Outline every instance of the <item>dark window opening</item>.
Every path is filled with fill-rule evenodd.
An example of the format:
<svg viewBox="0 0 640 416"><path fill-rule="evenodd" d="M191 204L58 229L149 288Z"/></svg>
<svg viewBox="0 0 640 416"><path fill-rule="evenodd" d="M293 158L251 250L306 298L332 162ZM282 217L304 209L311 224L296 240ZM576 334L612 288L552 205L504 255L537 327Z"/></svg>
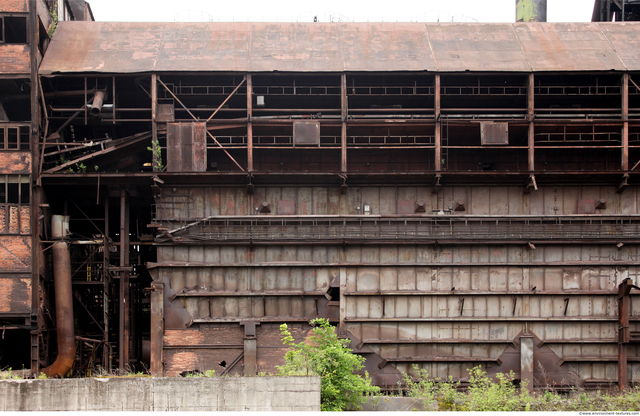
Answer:
<svg viewBox="0 0 640 416"><path fill-rule="evenodd" d="M0 42L4 42L4 23L2 18L0 18Z"/></svg>
<svg viewBox="0 0 640 416"><path fill-rule="evenodd" d="M29 150L30 146L29 127L25 126L21 127L20 128L20 144L19 146L20 150Z"/></svg>
<svg viewBox="0 0 640 416"><path fill-rule="evenodd" d="M27 40L27 21L26 17L5 16L3 19L4 21L3 27L4 39L3 38L4 43L11 43L24 44L28 43Z"/></svg>
<svg viewBox="0 0 640 416"><path fill-rule="evenodd" d="M30 200L30 187L28 183L21 183L20 186L20 204L29 204Z"/></svg>
<svg viewBox="0 0 640 416"><path fill-rule="evenodd" d="M0 129L0 149L5 147L5 130L1 128Z"/></svg>
<svg viewBox="0 0 640 416"><path fill-rule="evenodd" d="M8 134L7 149L18 149L18 129L16 128L9 128L8 130Z"/></svg>
<svg viewBox="0 0 640 416"><path fill-rule="evenodd" d="M7 186L7 203L12 204L18 204L20 199L19 198L19 184L17 183L8 183Z"/></svg>

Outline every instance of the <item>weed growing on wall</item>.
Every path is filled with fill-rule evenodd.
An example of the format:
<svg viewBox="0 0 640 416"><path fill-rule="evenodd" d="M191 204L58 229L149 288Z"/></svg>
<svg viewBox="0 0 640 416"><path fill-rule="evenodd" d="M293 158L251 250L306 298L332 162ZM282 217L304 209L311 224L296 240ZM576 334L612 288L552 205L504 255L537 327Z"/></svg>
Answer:
<svg viewBox="0 0 640 416"><path fill-rule="evenodd" d="M278 374L283 375L316 375L321 377L321 410L326 411L357 410L365 400L367 396L378 392L379 388L371 385L371 381L367 373L364 377L353 373L362 369L365 358L354 354L347 346L350 340L338 338L334 328L326 319L319 318L311 321L311 325L315 325L308 341L296 344L286 324L280 326L283 344L288 345L290 349L285 356L285 364L278 367Z"/></svg>

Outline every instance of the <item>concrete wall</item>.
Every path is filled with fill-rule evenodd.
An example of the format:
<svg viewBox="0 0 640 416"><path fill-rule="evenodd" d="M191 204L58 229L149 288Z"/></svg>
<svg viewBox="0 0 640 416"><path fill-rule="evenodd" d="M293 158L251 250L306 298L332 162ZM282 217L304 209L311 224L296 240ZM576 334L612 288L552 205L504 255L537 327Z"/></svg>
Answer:
<svg viewBox="0 0 640 416"><path fill-rule="evenodd" d="M0 380L0 411L98 411L102 410L123 411L292 411L320 411L320 377L237 377L203 378L119 378L28 380Z"/></svg>

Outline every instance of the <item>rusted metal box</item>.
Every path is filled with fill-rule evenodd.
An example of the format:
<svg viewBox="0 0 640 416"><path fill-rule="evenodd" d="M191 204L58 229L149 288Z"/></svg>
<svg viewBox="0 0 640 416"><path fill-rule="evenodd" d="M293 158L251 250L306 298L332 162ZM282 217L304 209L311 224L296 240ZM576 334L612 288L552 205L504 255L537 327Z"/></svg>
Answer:
<svg viewBox="0 0 640 416"><path fill-rule="evenodd" d="M577 213L580 214L595 214L596 210L596 204L594 199L580 199L579 201L578 199Z"/></svg>
<svg viewBox="0 0 640 416"><path fill-rule="evenodd" d="M280 200L279 202L278 200L277 214L280 215L295 215L295 201L291 200Z"/></svg>
<svg viewBox="0 0 640 416"><path fill-rule="evenodd" d="M293 123L293 145L306 146L320 146L320 126L319 122L315 121L297 121Z"/></svg>
<svg viewBox="0 0 640 416"><path fill-rule="evenodd" d="M202 172L206 171L206 123L202 122L195 123L167 123L167 172Z"/></svg>
<svg viewBox="0 0 640 416"><path fill-rule="evenodd" d="M157 112L156 119L159 122L175 122L175 110L173 104L159 104L157 108Z"/></svg>
<svg viewBox="0 0 640 416"><path fill-rule="evenodd" d="M508 123L504 122L499 122L485 121L481 123L481 141L482 145L508 145Z"/></svg>
<svg viewBox="0 0 640 416"><path fill-rule="evenodd" d="M397 207L397 214L400 215L405 215L414 214L416 209L415 202L414 200L398 200Z"/></svg>

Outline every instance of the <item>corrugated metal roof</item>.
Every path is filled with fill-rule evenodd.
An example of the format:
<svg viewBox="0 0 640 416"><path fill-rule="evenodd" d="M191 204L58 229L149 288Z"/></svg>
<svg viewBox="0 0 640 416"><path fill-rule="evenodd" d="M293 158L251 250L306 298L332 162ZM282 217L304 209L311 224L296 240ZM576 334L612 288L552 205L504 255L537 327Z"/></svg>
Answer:
<svg viewBox="0 0 640 416"><path fill-rule="evenodd" d="M581 71L640 70L640 23L519 23L507 24L429 23L167 23L61 22L39 70L41 74L96 72L101 73L124 73L202 71L261 72L430 71L450 72L473 71L526 72L533 71Z"/></svg>

